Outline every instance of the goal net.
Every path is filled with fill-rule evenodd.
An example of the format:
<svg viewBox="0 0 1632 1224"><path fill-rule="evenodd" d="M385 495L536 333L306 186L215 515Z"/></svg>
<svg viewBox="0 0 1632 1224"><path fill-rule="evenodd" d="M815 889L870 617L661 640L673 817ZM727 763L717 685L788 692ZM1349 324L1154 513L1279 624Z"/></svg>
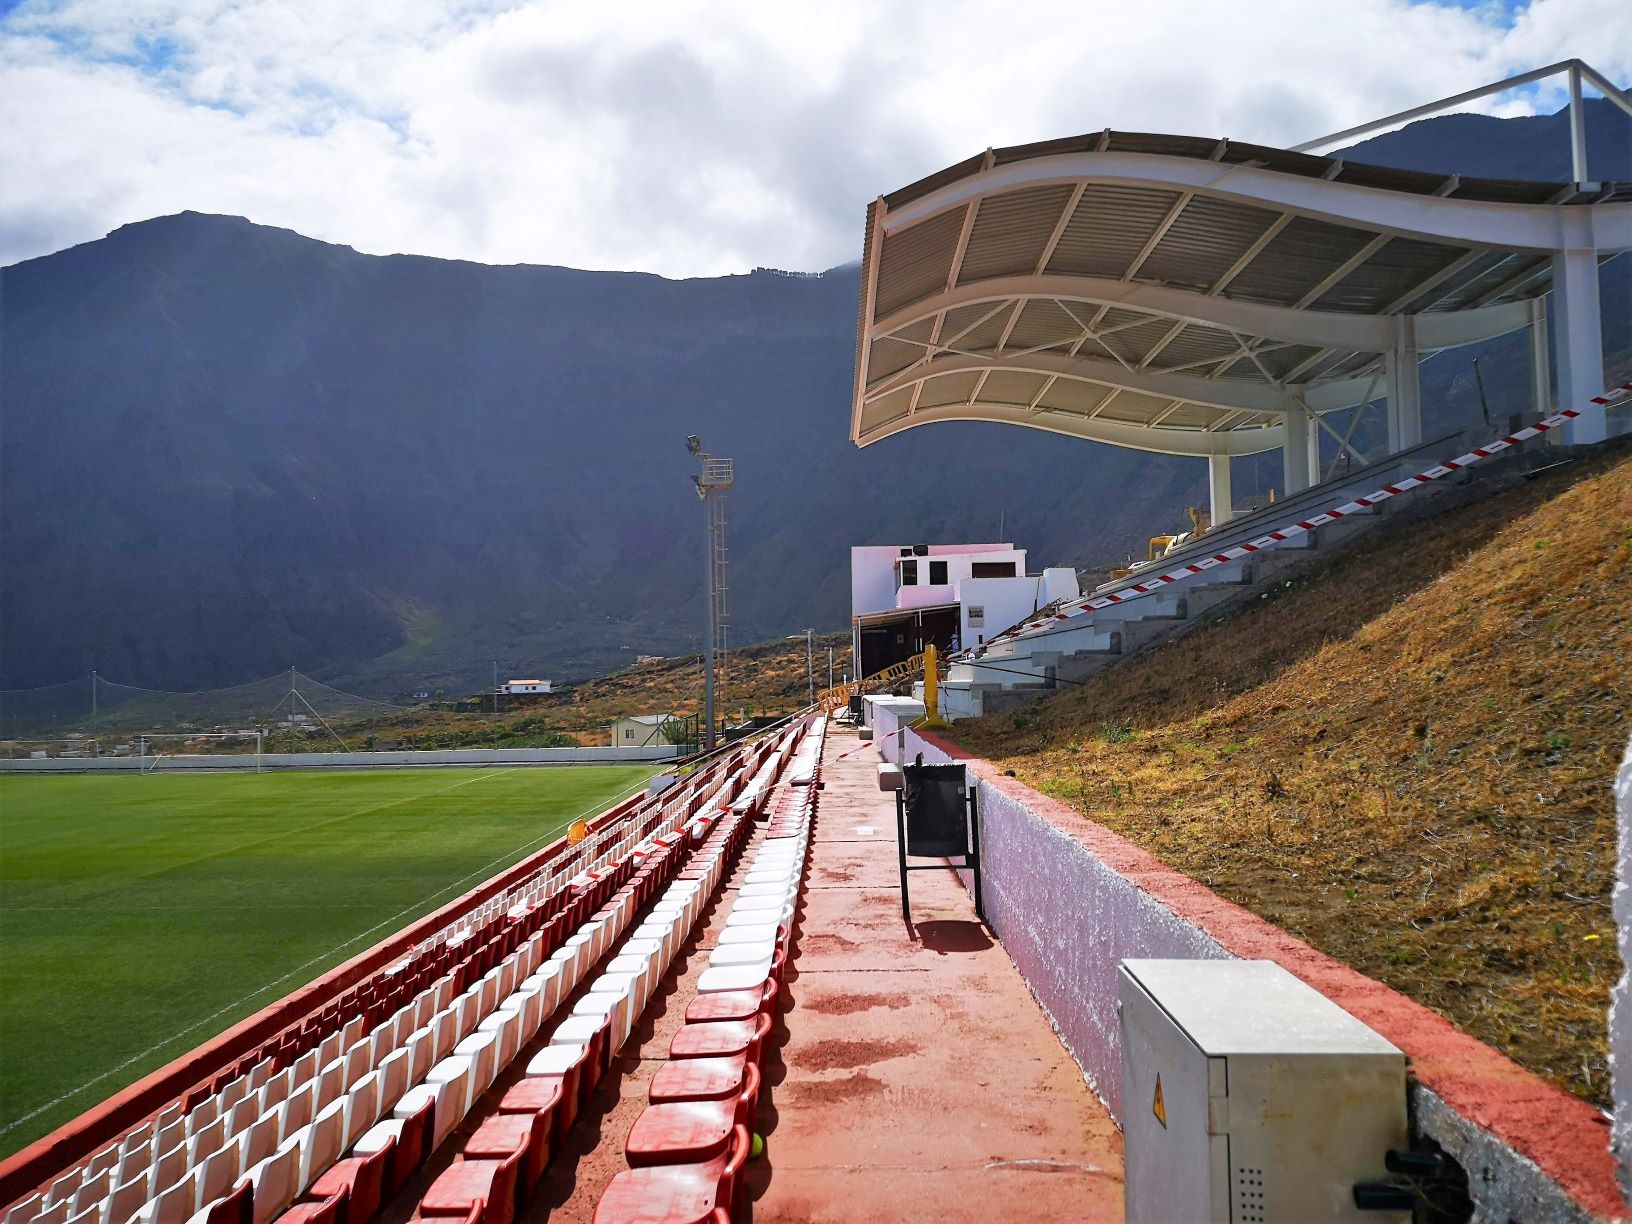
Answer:
<svg viewBox="0 0 1632 1224"><path fill-rule="evenodd" d="M356 724L398 716L407 706L345 692L293 670L232 687L192 692L171 692L119 684L95 673L74 681L31 689L0 690L0 738L7 740L62 740L72 733L100 739L104 756L114 743L138 744L141 736L168 732L189 738L200 733L228 735L246 728L285 728L294 742L308 726L324 737L331 736L325 725Z"/></svg>
<svg viewBox="0 0 1632 1224"><path fill-rule="evenodd" d="M118 747L125 750L120 754L137 756L143 773L156 770L166 761L180 757L249 756L254 758L255 766L259 770L264 734L257 729L223 732L140 732Z"/></svg>

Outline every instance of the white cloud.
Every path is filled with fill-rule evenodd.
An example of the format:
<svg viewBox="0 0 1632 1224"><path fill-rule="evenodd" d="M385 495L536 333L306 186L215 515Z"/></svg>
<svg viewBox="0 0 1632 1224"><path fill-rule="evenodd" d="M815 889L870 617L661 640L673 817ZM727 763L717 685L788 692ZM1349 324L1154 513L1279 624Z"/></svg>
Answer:
<svg viewBox="0 0 1632 1224"><path fill-rule="evenodd" d="M1503 7L1372 0L1311 4L1304 0L1148 0L1136 6L1072 3L730 4L694 0L450 5L429 0L69 0L24 2L0 27L0 264L97 237L121 223L185 209L234 213L368 251L655 271L678 276L740 271L757 264L814 269L857 257L865 201L983 148L1102 128L1186 132L1284 144L1576 54L1622 81L1632 72L1632 8L1617 0L1538 0L1511 17ZM1485 109L1520 112L1533 103L1520 97Z"/></svg>

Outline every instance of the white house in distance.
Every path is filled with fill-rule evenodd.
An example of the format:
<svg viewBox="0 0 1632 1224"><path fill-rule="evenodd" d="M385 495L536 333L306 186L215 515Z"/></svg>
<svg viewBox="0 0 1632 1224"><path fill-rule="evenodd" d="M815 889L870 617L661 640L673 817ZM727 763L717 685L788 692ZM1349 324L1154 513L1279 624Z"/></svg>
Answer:
<svg viewBox="0 0 1632 1224"><path fill-rule="evenodd" d="M663 734L663 727L675 717L671 714L654 714L624 717L616 720L612 723L611 740L612 747L640 747L661 746L668 743Z"/></svg>
<svg viewBox="0 0 1632 1224"><path fill-rule="evenodd" d="M853 644L858 676L865 677L920 653L929 642L944 652L955 644L962 649L975 646L1056 600L1076 598L1080 592L1074 568L1049 568L1037 575L1026 574L1026 551L1009 543L853 546L851 566Z"/></svg>
<svg viewBox="0 0 1632 1224"><path fill-rule="evenodd" d="M535 694L550 694L552 690L552 682L546 680L530 679L510 679L501 686L501 693L508 695Z"/></svg>

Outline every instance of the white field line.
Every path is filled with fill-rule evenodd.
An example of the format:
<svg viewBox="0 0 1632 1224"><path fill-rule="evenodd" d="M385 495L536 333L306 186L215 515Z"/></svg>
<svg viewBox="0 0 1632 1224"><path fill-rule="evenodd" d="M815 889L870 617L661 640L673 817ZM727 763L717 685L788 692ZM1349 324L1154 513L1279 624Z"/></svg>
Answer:
<svg viewBox="0 0 1632 1224"><path fill-rule="evenodd" d="M232 1012L384 927L401 919L440 897L555 836L565 825L561 825L540 837L532 839L344 941L183 1029L1 1127L0 1136L11 1131L125 1069L172 1045L179 1039ZM592 810L605 810L647 783L643 780L623 790L609 804L598 801L566 820L565 824L584 817ZM423 798L497 774L485 774L415 798ZM396 800L351 814L358 815L403 801Z"/></svg>

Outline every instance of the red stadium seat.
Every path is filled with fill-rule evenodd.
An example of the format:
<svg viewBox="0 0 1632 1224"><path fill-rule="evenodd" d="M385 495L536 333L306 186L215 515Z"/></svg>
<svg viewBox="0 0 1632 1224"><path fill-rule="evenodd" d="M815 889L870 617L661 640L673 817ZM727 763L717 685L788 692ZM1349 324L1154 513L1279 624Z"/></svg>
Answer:
<svg viewBox="0 0 1632 1224"><path fill-rule="evenodd" d="M319 1201L305 1201L297 1203L279 1217L280 1224L341 1224L341 1218L339 1214L340 1201L333 1199Z"/></svg>
<svg viewBox="0 0 1632 1224"><path fill-rule="evenodd" d="M349 1157L338 1162L318 1177L308 1191L306 1198L316 1200L339 1200L343 1205L341 1224L364 1224L374 1216L381 1206L388 1180L395 1144L369 1155Z"/></svg>
<svg viewBox="0 0 1632 1224"><path fill-rule="evenodd" d="M593 1220L598 1224L729 1224L733 1218L740 1184L740 1172L749 1155L750 1136L746 1126L735 1129L727 1153L705 1164L667 1165L631 1169L616 1176L600 1200Z"/></svg>
<svg viewBox="0 0 1632 1224"><path fill-rule="evenodd" d="M699 994L688 1004L684 1021L689 1024L727 1020L745 1020L772 1009L778 990L774 982L767 982L764 987Z"/></svg>
<svg viewBox="0 0 1632 1224"><path fill-rule="evenodd" d="M449 1166L425 1192L416 1214L426 1217L452 1217L468 1220L473 1219L482 1224L512 1224L518 1181L528 1152L523 1148L502 1160L460 1160Z"/></svg>
<svg viewBox="0 0 1632 1224"><path fill-rule="evenodd" d="M665 1164L689 1164L706 1163L726 1153L736 1121L735 1101L730 1100L714 1101L685 1101L649 1105L634 1122L626 1139L626 1154L631 1167Z"/></svg>
<svg viewBox="0 0 1632 1224"><path fill-rule="evenodd" d="M252 1219L253 1199L252 1185L245 1180L208 1208L205 1224L250 1224Z"/></svg>
<svg viewBox="0 0 1632 1224"><path fill-rule="evenodd" d="M772 1023L769 1016L761 1014L757 1018L683 1025L672 1040L669 1053L671 1059L724 1056L746 1053L750 1062L757 1062L760 1046Z"/></svg>
<svg viewBox="0 0 1632 1224"><path fill-rule="evenodd" d="M552 1114L544 1113L497 1113L488 1117L466 1141L463 1150L464 1160L506 1160L520 1150L523 1160L516 1182L518 1207L530 1199L533 1189L542 1177L550 1159Z"/></svg>

